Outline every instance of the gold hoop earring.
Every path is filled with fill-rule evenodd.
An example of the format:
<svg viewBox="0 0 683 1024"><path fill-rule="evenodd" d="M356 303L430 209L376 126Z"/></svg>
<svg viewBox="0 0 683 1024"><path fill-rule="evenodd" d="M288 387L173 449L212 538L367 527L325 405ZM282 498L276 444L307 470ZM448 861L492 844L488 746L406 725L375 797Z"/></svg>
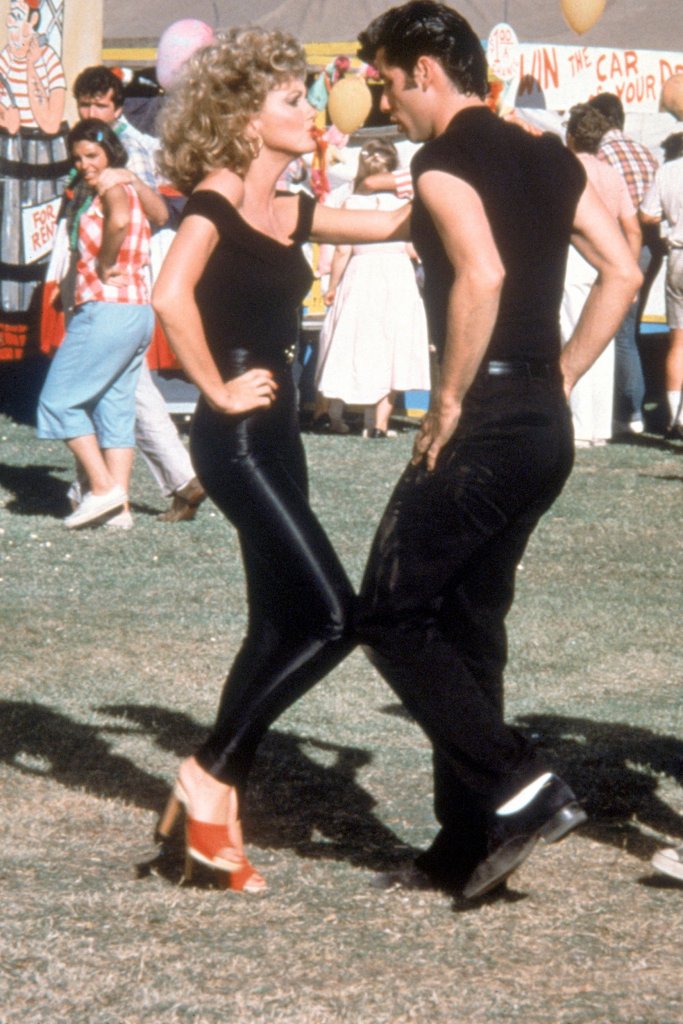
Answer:
<svg viewBox="0 0 683 1024"><path fill-rule="evenodd" d="M259 155L263 147L263 140L259 135L255 135L254 137L250 139L250 143L252 151L252 159L256 159Z"/></svg>

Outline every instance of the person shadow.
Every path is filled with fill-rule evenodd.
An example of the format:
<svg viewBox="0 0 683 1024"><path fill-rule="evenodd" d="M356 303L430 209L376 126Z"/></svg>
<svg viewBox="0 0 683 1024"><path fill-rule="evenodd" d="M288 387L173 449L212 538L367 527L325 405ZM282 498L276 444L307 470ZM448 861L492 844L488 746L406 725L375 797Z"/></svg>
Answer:
<svg viewBox="0 0 683 1024"><path fill-rule="evenodd" d="M680 888L680 883L656 874L649 866L651 855L665 844L664 835L683 843L683 818L663 800L658 791L660 776L665 775L683 784L683 741L679 737L658 734L648 729L623 723L600 721L579 717L544 714L530 714L515 718L510 724L530 740L556 772L571 786L588 815L588 820L577 832L602 844L619 848L648 865L646 871L638 880L641 885L659 888ZM504 886L476 901L454 900L454 911L465 912L486 902L513 901L524 898L521 893ZM385 713L411 719L410 714L398 703L382 708Z"/></svg>
<svg viewBox="0 0 683 1024"><path fill-rule="evenodd" d="M598 721L581 717L531 713L517 718L514 724L535 743L553 767L571 785L589 816L580 832L598 842L616 847L645 862L662 846L662 840L655 833L683 842L683 817L668 805L658 791L661 775L683 784L683 739L674 736L658 734L646 728L625 723Z"/></svg>
<svg viewBox="0 0 683 1024"><path fill-rule="evenodd" d="M280 730L271 730L262 742L251 774L243 818L245 838L250 845L293 850L299 858L342 861L374 871L388 871L414 852L374 815L375 800L358 781L358 772L372 761L372 754L361 748L339 745ZM112 740L123 735L148 737L150 743L180 759L193 753L205 738L207 729L188 716L156 705L132 704L99 706L93 712L114 720L101 725L83 724L39 703L2 701L0 705L0 760L21 773L49 776L61 784L103 798L116 799L159 814L169 796L169 784L112 750ZM182 833L177 832L137 866L139 878L154 873L178 882L183 868Z"/></svg>
<svg viewBox="0 0 683 1024"><path fill-rule="evenodd" d="M13 495L5 503L6 510L16 515L35 516L53 516L62 518L71 511L67 497L68 483L54 475L55 472L64 472L65 465L37 464L26 466L18 466L0 463L0 487Z"/></svg>
<svg viewBox="0 0 683 1024"><path fill-rule="evenodd" d="M61 520L72 511L67 494L71 483L53 474L69 471L67 465L39 464L18 466L0 462L0 488L9 492L12 496L5 503L4 507L11 514L22 516L49 516ZM140 501L132 501L131 506L134 511L153 517L158 514L159 509Z"/></svg>
<svg viewBox="0 0 683 1024"><path fill-rule="evenodd" d="M374 812L375 800L358 782L359 771L372 762L372 754L365 749L326 742L316 738L271 728L261 742L251 773L242 815L245 838L248 844L273 849L288 849L305 859L344 861L354 866L378 872L390 870L416 853L381 822ZM100 706L96 711L132 724L136 731L147 735L153 743L179 760L192 754L206 737L207 730L185 715L154 705L125 704ZM162 873L176 874L181 868L181 837L176 833L175 840L166 846L153 868Z"/></svg>

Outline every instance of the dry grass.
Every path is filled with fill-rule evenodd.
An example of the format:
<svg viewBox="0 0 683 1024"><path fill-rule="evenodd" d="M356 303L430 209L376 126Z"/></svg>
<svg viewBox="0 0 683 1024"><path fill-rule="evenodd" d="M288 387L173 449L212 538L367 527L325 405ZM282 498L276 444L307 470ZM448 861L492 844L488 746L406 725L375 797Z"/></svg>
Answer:
<svg viewBox="0 0 683 1024"><path fill-rule="evenodd" d="M429 746L358 652L284 717L262 746L246 815L250 848L271 889L260 899L178 884L182 863L177 845L156 861L149 841L178 759L193 749L211 720L222 675L245 625L241 573L235 539L220 518L205 506L195 523L168 527L152 517L163 505L141 463L136 469L137 523L131 535L69 534L59 524L70 465L62 448L34 441L30 429L0 419L0 524L3 638L0 767L1 847L0 1024L442 1024L683 1024L683 887L652 875L648 857L663 841L683 839L683 727L680 595L683 459L675 447L654 441L582 453L567 492L541 526L525 557L511 620L508 715L545 745L585 801L592 819L577 837L535 853L514 878L507 898L466 906L436 892L385 891L373 885L377 872L401 862L431 837ZM308 438L315 502L354 580L359 579L374 523L407 454L410 438L384 444L345 438Z"/></svg>

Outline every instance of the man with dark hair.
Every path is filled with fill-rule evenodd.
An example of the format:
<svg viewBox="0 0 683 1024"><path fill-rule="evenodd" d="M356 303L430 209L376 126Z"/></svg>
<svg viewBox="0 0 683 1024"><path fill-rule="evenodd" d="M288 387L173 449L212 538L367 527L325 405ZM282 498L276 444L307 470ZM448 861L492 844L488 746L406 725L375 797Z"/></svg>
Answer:
<svg viewBox="0 0 683 1024"><path fill-rule="evenodd" d="M595 109L605 117L610 124L610 128L616 128L623 132L625 121L625 114L622 102L616 94L608 93L601 93L591 99L589 105Z"/></svg>
<svg viewBox="0 0 683 1024"><path fill-rule="evenodd" d="M601 93L591 99L588 103L600 112L610 124L602 139L598 152L598 157L615 167L625 181L635 208L638 209L654 177L658 164L656 159L646 146L624 135L625 115L623 105L619 97L611 93ZM615 367L614 434L641 433L644 429L643 406L645 395L645 383L638 345L638 313L644 297L637 295L615 337ZM648 244L657 245L656 233L650 233L641 249L640 268L645 273L651 260Z"/></svg>
<svg viewBox="0 0 683 1024"><path fill-rule="evenodd" d="M110 68L102 65L95 65L87 68L80 72L74 83L73 92L80 118L98 118L111 126L128 152L127 182L136 189L146 215L153 228L163 226L168 218L167 208L157 189L154 160L154 151L158 144L153 138L145 136L128 123L123 115L124 90L122 82Z"/></svg>
<svg viewBox="0 0 683 1024"><path fill-rule="evenodd" d="M158 516L162 521L175 522L192 519L206 495L193 470L188 452L181 440L165 405L163 397L154 384L146 362L144 363L136 391L136 443L162 493L172 498L172 506ZM73 91L81 118L96 117L112 126L128 153L128 165L122 177L137 190L145 213L154 228L163 226L168 218L168 208L158 192L154 156L158 143L153 137L144 135L128 122L123 114L124 92L122 82L110 68L101 65L85 68L76 78ZM109 187L121 180L121 173L111 170L102 176L103 188Z"/></svg>
<svg viewBox="0 0 683 1024"><path fill-rule="evenodd" d="M557 841L586 818L571 789L547 768L530 742L503 722L503 672L506 659L505 618L513 598L515 571L535 525L560 492L574 460L572 430L565 396L611 338L641 278L619 230L591 189L576 158L551 134L536 137L500 119L485 104L487 65L476 34L461 16L445 5L420 0L385 12L360 35L360 58L375 66L384 80L382 107L413 141L425 142L411 163L415 192L411 233L425 270L425 298L432 339L440 355L440 376L414 446L414 454L389 503L374 541L360 597L358 630L371 658L426 733L434 746L436 816L442 829L417 864L431 879L474 898L496 887L527 857L538 840ZM570 237L598 272L584 313L561 357L558 316Z"/></svg>

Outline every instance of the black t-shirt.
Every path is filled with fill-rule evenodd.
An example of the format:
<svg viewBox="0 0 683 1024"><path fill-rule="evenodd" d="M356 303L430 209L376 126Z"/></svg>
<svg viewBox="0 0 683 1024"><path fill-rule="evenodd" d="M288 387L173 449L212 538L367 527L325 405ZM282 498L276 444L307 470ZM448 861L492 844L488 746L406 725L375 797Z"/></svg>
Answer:
<svg viewBox="0 0 683 1024"><path fill-rule="evenodd" d="M228 378L235 367L229 354L235 349L247 350L253 357L251 365L278 366L297 342L300 306L312 282L312 272L301 250L301 245L310 235L315 200L304 193L299 193L299 214L291 245L282 244L249 225L227 199L215 191L199 190L190 196L183 213L184 217L195 214L205 217L217 228L219 240L208 261L195 292L209 348L220 372Z"/></svg>
<svg viewBox="0 0 683 1024"><path fill-rule="evenodd" d="M444 133L424 145L414 156L411 168L416 189L412 217L412 240L425 266L425 300L432 341L441 353L445 342L448 296L455 275L430 215L416 192L420 175L429 170L442 171L461 178L476 190L482 201L506 274L497 321L485 358L490 359L537 358L555 362L560 350L558 318L564 279L567 252L576 206L585 185L585 173L580 163L553 134L534 136L518 126L504 121L483 105L459 111Z"/></svg>

